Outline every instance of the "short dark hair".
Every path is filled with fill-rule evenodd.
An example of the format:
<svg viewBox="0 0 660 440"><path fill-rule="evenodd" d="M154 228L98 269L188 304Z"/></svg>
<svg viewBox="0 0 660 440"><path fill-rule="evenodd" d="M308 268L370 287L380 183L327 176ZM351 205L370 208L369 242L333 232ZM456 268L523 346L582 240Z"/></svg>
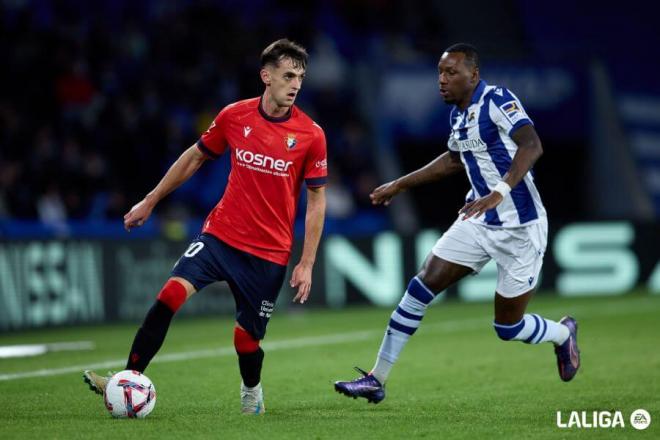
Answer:
<svg viewBox="0 0 660 440"><path fill-rule="evenodd" d="M465 61L473 66L473 67L478 68L480 67L479 56L478 52L475 46L467 43L458 43L451 46L444 51L450 53L463 53L465 56Z"/></svg>
<svg viewBox="0 0 660 440"><path fill-rule="evenodd" d="M279 66L280 61L285 58L290 58L296 68L301 67L306 70L308 54L305 48L289 39L283 38L272 43L264 49L261 55L261 64L262 68L269 64L276 66Z"/></svg>

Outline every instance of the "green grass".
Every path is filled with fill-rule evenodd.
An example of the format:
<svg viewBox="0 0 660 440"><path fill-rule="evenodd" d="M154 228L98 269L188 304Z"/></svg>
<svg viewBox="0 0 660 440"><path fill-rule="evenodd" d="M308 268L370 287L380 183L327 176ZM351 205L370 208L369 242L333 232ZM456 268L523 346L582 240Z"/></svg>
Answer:
<svg viewBox="0 0 660 440"><path fill-rule="evenodd" d="M158 398L154 412L144 420L114 420L107 414L98 395L89 392L82 382L80 371L57 375L0 381L0 438L141 438L267 438L323 439L346 438L467 438L658 438L660 434L660 296L629 295L615 298L560 299L538 296L529 309L554 320L569 312L579 319L583 367L572 383L559 381L550 343L537 346L499 341L491 327L492 304L447 303L434 306L404 351L389 380L386 398L379 406L349 399L332 391L333 380L354 378L353 365L371 368L390 310L373 308L276 314L270 324L267 343L305 339L298 347L283 346L267 349L263 375L267 412L262 418L239 415L239 376L235 356L231 351L232 320L227 318L175 320L160 355L228 347L228 354L212 354L192 360L173 361L157 357L146 372L157 386ZM0 345L83 340L95 341L97 348L91 351L50 353L39 357L0 360L0 375L84 365L125 358L136 328L135 324L53 329L0 336ZM568 417L569 411L622 410L625 429L559 429L555 422L558 409ZM650 411L653 421L648 430L637 431L630 427L629 414L638 407Z"/></svg>

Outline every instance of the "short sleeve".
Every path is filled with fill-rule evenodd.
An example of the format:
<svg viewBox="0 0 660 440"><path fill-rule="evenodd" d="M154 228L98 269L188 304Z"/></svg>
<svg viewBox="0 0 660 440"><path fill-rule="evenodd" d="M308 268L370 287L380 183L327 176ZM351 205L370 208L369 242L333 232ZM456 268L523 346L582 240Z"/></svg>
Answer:
<svg viewBox="0 0 660 440"><path fill-rule="evenodd" d="M208 129L203 133L197 143L197 147L205 154L213 159L215 159L224 153L227 147L226 130L229 106L221 110L215 118Z"/></svg>
<svg viewBox="0 0 660 440"><path fill-rule="evenodd" d="M447 147L449 151L458 153L460 151L458 147L457 141L458 137L458 132L454 128L455 122L456 124L455 117L455 107L450 112L449 118L450 132L447 143Z"/></svg>
<svg viewBox="0 0 660 440"><path fill-rule="evenodd" d="M314 124L317 133L308 151L305 163L305 167L304 174L305 182L308 187L318 187L326 185L327 175L327 154L326 139L323 130L315 122Z"/></svg>
<svg viewBox="0 0 660 440"><path fill-rule="evenodd" d="M494 123L503 130L511 137L514 131L523 126L533 123L527 114L518 98L511 92L505 88L497 87L491 94L490 116Z"/></svg>
<svg viewBox="0 0 660 440"><path fill-rule="evenodd" d="M448 139L447 146L449 151L453 153L457 153L460 152L458 148L458 144L455 138L454 137L454 133L452 132L449 137Z"/></svg>

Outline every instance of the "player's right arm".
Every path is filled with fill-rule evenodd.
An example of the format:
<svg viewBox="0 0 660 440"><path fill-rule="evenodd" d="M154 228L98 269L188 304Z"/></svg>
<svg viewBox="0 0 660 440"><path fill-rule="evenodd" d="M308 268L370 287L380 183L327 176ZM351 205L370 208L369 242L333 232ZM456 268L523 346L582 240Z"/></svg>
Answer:
<svg viewBox="0 0 660 440"><path fill-rule="evenodd" d="M370 195L373 205L383 204L386 206L390 204L392 198L401 192L414 187L439 180L450 175L460 172L464 169L459 153L451 151L447 151L423 167L411 173L384 184L375 189Z"/></svg>
<svg viewBox="0 0 660 440"><path fill-rule="evenodd" d="M175 161L155 188L146 195L144 199L132 207L130 211L124 216L124 225L126 230L130 232L131 228L142 226L150 216L152 211L158 202L181 185L197 171L208 157L195 144L183 152L179 158Z"/></svg>

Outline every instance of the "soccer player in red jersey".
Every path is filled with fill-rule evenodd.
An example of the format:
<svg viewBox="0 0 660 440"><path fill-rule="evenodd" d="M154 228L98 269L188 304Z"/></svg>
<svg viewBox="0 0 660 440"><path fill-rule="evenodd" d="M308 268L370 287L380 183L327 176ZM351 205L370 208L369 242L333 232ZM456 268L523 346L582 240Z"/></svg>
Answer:
<svg viewBox="0 0 660 440"><path fill-rule="evenodd" d="M178 158L155 188L123 217L126 230L144 225L159 201L186 181L209 159L214 159L229 150L232 166L224 196L207 217L201 233L191 244L178 261L135 337L126 368L143 372L164 341L172 317L190 296L212 282L227 281L236 301L236 320L234 339L242 379L241 390L242 412L256 414L264 413L261 373L264 354L260 344L284 279L293 240L293 228L297 202L304 181L307 189L307 205L303 253L292 274L290 285L298 290L293 300L304 303L309 297L313 266L322 230L325 211L324 187L327 175L326 141L323 130L294 104L305 75L307 56L304 47L283 38L268 46L262 53L260 76L266 88L262 96L233 103L221 110L207 131ZM87 370L83 377L94 391L103 395L108 378Z"/></svg>

